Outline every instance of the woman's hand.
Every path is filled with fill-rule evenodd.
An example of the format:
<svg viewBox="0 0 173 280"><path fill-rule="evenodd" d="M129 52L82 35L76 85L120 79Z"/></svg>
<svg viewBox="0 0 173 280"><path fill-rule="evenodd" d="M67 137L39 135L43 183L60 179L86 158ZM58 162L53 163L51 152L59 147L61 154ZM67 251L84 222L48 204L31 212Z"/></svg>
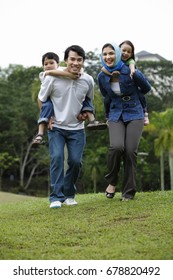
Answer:
<svg viewBox="0 0 173 280"><path fill-rule="evenodd" d="M115 78L119 78L117 77L121 74L120 73L119 71L115 71L113 72L112 73L112 77Z"/></svg>

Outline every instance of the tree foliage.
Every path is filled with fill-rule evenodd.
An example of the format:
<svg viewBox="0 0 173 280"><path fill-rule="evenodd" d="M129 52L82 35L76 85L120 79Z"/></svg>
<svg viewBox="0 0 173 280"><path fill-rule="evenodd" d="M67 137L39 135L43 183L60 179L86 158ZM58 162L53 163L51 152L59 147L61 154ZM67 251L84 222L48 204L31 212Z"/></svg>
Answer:
<svg viewBox="0 0 173 280"><path fill-rule="evenodd" d="M19 159L18 164L18 170L13 172L19 174L18 176L19 184L20 188L25 189L26 185L34 166L38 166L39 159L39 155L35 151L31 149L31 142L34 135L37 129L37 122L38 108L37 103L32 101L31 94L32 83L37 79L40 69L34 67L26 68L26 69L21 66L10 66L6 74L6 79L1 78L0 83L0 96L1 100L0 123L0 139L1 143L0 152L7 152L11 156Z"/></svg>

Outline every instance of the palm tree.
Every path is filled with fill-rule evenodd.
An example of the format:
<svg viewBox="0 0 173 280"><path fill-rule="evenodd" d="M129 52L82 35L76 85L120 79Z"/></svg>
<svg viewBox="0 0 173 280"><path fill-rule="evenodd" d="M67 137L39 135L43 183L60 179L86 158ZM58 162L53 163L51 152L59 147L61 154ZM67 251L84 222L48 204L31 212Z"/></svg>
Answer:
<svg viewBox="0 0 173 280"><path fill-rule="evenodd" d="M103 157L105 162L105 156L107 152L107 147L99 147L97 148L92 148L94 149L89 148L85 150L86 155L84 160L85 162L84 164L87 169L87 172L90 176L93 186L93 191L95 194L98 190L98 182L101 180L100 177L104 177L104 173L103 164L101 164ZM106 165L105 163L104 168Z"/></svg>
<svg viewBox="0 0 173 280"><path fill-rule="evenodd" d="M151 124L145 129L146 131L155 133L156 138L154 143L155 151L156 156L160 156L160 165L161 190L164 190L164 152L168 151L169 160L170 178L171 190L173 190L173 109L170 109L170 108L163 112L153 112L152 115L151 120Z"/></svg>

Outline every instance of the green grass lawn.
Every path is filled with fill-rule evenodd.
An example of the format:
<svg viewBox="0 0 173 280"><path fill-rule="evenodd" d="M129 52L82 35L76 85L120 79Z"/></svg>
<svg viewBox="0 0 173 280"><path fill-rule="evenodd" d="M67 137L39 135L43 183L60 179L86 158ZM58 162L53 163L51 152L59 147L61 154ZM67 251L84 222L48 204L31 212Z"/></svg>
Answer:
<svg viewBox="0 0 173 280"><path fill-rule="evenodd" d="M117 193L114 199L107 199L103 193L77 195L78 206L68 206L64 205L58 209L50 209L48 198L35 198L0 192L0 260L173 260L173 191L159 191L157 192L137 193L134 201L120 202L121 193Z"/></svg>

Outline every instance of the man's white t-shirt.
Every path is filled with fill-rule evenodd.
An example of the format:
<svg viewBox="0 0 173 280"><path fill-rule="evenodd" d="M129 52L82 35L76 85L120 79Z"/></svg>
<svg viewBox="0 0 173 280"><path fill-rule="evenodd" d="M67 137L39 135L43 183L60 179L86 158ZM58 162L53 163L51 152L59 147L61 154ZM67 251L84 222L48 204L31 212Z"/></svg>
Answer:
<svg viewBox="0 0 173 280"><path fill-rule="evenodd" d="M67 130L71 130L82 129L84 128L84 122L77 119L77 118L80 113L86 96L88 96L92 101L94 98L94 81L92 77L86 73L82 73L79 79L73 80L69 78L59 77L47 76L43 79L40 90L38 96L41 102L45 102L50 96L50 98L53 104L54 112L54 122L53 126L56 127Z"/></svg>

